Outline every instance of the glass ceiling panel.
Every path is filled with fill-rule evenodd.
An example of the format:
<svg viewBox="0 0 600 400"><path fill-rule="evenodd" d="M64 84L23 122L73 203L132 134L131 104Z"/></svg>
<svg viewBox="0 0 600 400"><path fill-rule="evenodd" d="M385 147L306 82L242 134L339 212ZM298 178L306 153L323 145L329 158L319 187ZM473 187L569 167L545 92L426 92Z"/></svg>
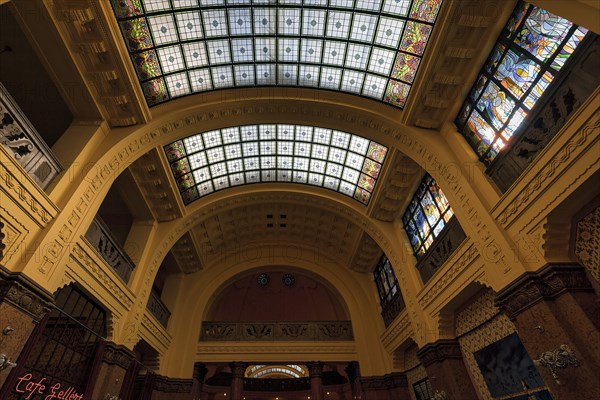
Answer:
<svg viewBox="0 0 600 400"><path fill-rule="evenodd" d="M183 200L186 205L210 193L231 187L250 183L271 182L282 182L306 184L322 187L342 193L367 205L373 192L387 152L387 148L375 142L356 135L329 129L299 125L265 124L236 127L205 132L176 141L164 147L166 154Z"/></svg>
<svg viewBox="0 0 600 400"><path fill-rule="evenodd" d="M152 106L181 96L223 88L260 85L305 86L351 93L378 100L400 108L404 107L440 7L443 0L180 0L110 0L148 104Z"/></svg>

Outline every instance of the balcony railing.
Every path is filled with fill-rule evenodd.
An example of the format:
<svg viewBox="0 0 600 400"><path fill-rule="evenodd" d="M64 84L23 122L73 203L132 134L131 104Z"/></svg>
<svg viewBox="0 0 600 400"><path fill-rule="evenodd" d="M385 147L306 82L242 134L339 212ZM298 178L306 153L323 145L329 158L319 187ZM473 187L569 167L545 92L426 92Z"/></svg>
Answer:
<svg viewBox="0 0 600 400"><path fill-rule="evenodd" d="M423 257L417 264L417 268L424 283L428 281L438 269L450 256L464 240L466 236L455 215L447 224Z"/></svg>
<svg viewBox="0 0 600 400"><path fill-rule="evenodd" d="M597 72L600 65L598 54L600 50L600 40L598 36L590 32L585 40L580 46L572 57L568 71L563 70L551 87L532 111L528 118L529 122L515 132L513 140L486 170L501 191L506 192L510 187L561 129L598 86L600 82L600 76Z"/></svg>
<svg viewBox="0 0 600 400"><path fill-rule="evenodd" d="M283 392L292 391L305 391L310 390L310 378L267 379L253 378L243 378L243 389L247 391Z"/></svg>
<svg viewBox="0 0 600 400"><path fill-rule="evenodd" d="M4 86L0 82L0 144L5 147L27 173L42 189L46 189L57 175L62 171L62 167L50 149L30 122L17 105Z"/></svg>
<svg viewBox="0 0 600 400"><path fill-rule="evenodd" d="M126 253L114 238L109 229L99 216L96 216L85 235L85 237L98 252L103 259L112 267L125 283L127 283L135 265Z"/></svg>
<svg viewBox="0 0 600 400"><path fill-rule="evenodd" d="M353 333L350 321L271 322L263 322L259 323L249 322L221 322L203 321L200 340L205 341L340 341L353 340Z"/></svg>
<svg viewBox="0 0 600 400"><path fill-rule="evenodd" d="M148 301L147 308L158 321L166 328L170 317L171 313L166 306L162 301L159 296L156 292L152 291Z"/></svg>
<svg viewBox="0 0 600 400"><path fill-rule="evenodd" d="M401 312L405 307L405 303L402 296L400 292L397 292L395 296L393 297L389 303L383 306L383 310L381 314L383 318L385 326L388 327L392 322Z"/></svg>

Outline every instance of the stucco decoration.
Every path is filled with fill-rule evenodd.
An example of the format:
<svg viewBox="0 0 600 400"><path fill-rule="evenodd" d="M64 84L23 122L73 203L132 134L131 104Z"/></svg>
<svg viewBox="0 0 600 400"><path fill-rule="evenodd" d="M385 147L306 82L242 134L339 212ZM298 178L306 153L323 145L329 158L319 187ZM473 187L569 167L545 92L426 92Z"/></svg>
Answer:
<svg viewBox="0 0 600 400"><path fill-rule="evenodd" d="M471 377L474 386L482 400L492 400L493 398L475 359L473 353L515 332L516 330L515 326L505 314L501 313L499 309L494 305L494 291L488 290L464 309L457 314L456 319L456 333L459 337L459 342L463 355L463 359Z"/></svg>
<svg viewBox="0 0 600 400"><path fill-rule="evenodd" d="M577 225L575 248L575 252L581 263L597 281L600 281L600 208L599 206L580 221Z"/></svg>

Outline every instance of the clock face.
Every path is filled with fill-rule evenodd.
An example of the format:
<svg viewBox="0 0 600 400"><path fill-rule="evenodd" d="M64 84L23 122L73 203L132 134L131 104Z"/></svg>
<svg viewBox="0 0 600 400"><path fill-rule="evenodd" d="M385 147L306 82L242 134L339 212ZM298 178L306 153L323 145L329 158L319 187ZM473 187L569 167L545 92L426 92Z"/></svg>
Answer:
<svg viewBox="0 0 600 400"><path fill-rule="evenodd" d="M263 273L257 277L257 281L259 286L264 287L269 284L270 280L269 274Z"/></svg>
<svg viewBox="0 0 600 400"><path fill-rule="evenodd" d="M283 284L289 287L293 286L295 282L295 279L293 275L291 274L284 274L282 278L282 280Z"/></svg>

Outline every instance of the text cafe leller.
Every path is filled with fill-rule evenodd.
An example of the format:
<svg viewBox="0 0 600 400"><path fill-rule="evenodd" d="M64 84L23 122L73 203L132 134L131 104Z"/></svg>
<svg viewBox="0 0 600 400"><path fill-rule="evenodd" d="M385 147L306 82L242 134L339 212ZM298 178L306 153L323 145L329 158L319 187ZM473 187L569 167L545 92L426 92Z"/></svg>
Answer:
<svg viewBox="0 0 600 400"><path fill-rule="evenodd" d="M27 400L83 400L84 398L82 393L77 393L73 386L65 386L60 383L51 383L45 378L35 379L31 373L28 373L19 377L13 391L15 393L23 394L23 398Z"/></svg>

